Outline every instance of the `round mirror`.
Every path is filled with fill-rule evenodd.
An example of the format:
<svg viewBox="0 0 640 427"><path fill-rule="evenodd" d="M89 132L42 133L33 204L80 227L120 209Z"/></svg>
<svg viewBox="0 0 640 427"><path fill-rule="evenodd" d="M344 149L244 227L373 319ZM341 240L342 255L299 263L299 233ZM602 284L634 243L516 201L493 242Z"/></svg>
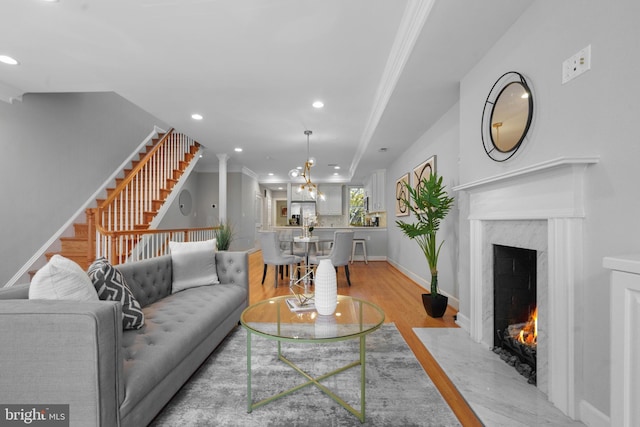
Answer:
<svg viewBox="0 0 640 427"><path fill-rule="evenodd" d="M482 136L484 148L489 157L496 161L504 161L513 156L524 140L530 126L533 114L533 98L530 90L523 76L516 72L509 72L500 77L493 86L485 102L482 121Z"/></svg>
<svg viewBox="0 0 640 427"><path fill-rule="evenodd" d="M181 213L185 216L189 215L191 213L192 207L192 198L190 193L187 189L183 189L185 190L182 190L179 196L179 206Z"/></svg>

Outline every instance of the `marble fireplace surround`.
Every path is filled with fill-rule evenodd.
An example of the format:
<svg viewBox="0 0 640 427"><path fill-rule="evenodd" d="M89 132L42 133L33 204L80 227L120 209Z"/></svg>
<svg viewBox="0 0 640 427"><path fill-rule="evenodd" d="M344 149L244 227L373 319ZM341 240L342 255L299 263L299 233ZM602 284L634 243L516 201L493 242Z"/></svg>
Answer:
<svg viewBox="0 0 640 427"><path fill-rule="evenodd" d="M588 166L598 162L598 157L562 157L455 187L454 191L465 194L468 205L470 266L470 285L469 318L459 312L458 324L468 331L472 339L489 347L493 346L493 297L492 244L499 244L537 250L537 302L539 313L538 372L538 388L547 395L548 399L565 414L575 419L577 408L577 373L580 369L580 354L576 351L582 348L582 335L576 319L577 312L581 306L581 291L584 203L584 178Z"/></svg>

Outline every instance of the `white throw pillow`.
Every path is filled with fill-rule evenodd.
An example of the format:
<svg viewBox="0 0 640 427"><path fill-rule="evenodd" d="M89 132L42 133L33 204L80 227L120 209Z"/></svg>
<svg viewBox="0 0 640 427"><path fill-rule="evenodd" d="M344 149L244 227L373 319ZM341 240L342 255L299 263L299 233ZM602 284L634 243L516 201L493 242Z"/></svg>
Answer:
<svg viewBox="0 0 640 427"><path fill-rule="evenodd" d="M194 287L207 285L218 284L219 280L217 274L215 258L216 246L216 239L194 242L169 242L172 261L172 269L173 273L172 284L172 293Z"/></svg>
<svg viewBox="0 0 640 427"><path fill-rule="evenodd" d="M29 290L29 299L67 300L84 301L99 301L97 293L88 275L76 262L59 255L54 255L46 265L37 271L32 280Z"/></svg>

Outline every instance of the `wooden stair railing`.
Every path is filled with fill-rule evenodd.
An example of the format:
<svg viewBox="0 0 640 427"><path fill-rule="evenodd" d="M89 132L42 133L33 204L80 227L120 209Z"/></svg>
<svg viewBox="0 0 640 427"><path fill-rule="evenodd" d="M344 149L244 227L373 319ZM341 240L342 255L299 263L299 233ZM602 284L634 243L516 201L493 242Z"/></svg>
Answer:
<svg viewBox="0 0 640 427"><path fill-rule="evenodd" d="M101 236L98 248L98 256L105 256L113 265L150 258L169 254L169 241L184 242L209 240L215 238L215 231L220 227L214 227L187 229L145 230L112 231L103 230L98 224L96 236ZM94 215L90 212L88 219ZM96 246L89 244L91 248Z"/></svg>
<svg viewBox="0 0 640 427"><path fill-rule="evenodd" d="M99 253L117 262L123 262L129 257L138 257L140 251L133 242L142 242L146 245L152 238L143 235L161 234L161 232L144 233L177 182L197 153L199 144L195 141L172 130L165 134L161 134L144 147L137 160L132 161L131 168L123 170L125 177L116 179L115 188L107 189L106 198L96 200L97 208L86 210L86 223L74 223L74 236L60 238L61 247L60 254L78 263L81 267L86 269ZM213 238L213 232L207 229L194 230L163 230L175 240L183 239L196 240ZM117 247L115 240L124 242L115 253L111 248ZM55 254L50 252L45 255L49 258ZM108 253L103 253L104 248L110 248Z"/></svg>
<svg viewBox="0 0 640 427"><path fill-rule="evenodd" d="M199 145L196 141L171 129L127 172L124 178L117 180L115 188L108 190L106 199L98 201L98 208L87 210L88 233L87 259L92 260L103 255L115 264L122 263L131 258L137 259L140 254L148 254L143 259L163 251L155 240L157 236L166 234L154 232L142 233L149 225L198 151ZM185 238L191 238L191 231L183 230ZM170 235L178 234L178 230L171 230Z"/></svg>

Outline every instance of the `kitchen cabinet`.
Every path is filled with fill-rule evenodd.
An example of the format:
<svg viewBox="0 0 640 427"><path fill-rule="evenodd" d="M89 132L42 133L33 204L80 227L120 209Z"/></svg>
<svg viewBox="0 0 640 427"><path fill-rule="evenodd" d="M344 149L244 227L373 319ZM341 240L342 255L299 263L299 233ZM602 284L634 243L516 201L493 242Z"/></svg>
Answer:
<svg viewBox="0 0 640 427"><path fill-rule="evenodd" d="M318 187L319 191L325 195L325 201L318 197L317 204L317 213L320 215L343 215L343 185L334 185L320 184Z"/></svg>
<svg viewBox="0 0 640 427"><path fill-rule="evenodd" d="M374 171L365 186L365 194L369 199L369 212L382 212L386 211L385 202L385 185L386 171L383 169Z"/></svg>

